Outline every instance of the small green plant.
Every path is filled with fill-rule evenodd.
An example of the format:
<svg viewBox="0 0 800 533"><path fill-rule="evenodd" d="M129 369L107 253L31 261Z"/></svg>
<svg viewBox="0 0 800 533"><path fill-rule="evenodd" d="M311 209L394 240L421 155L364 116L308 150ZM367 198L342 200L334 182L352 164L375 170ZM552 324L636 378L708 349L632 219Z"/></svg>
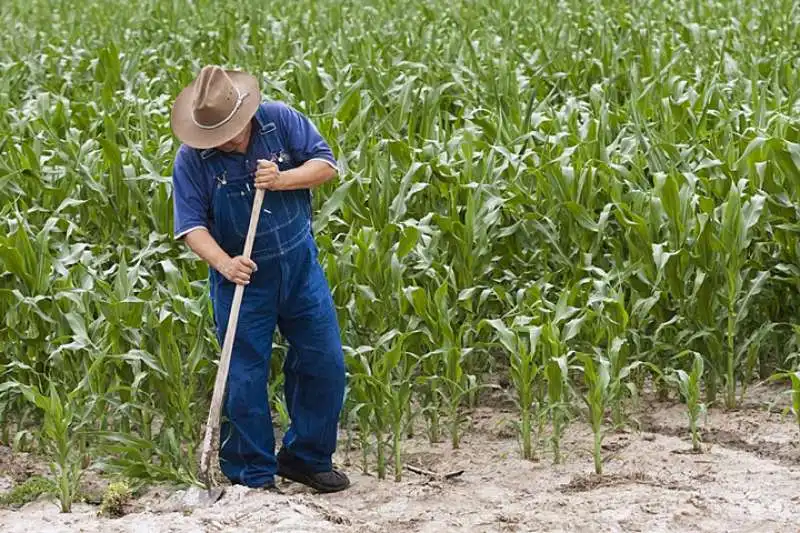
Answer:
<svg viewBox="0 0 800 533"><path fill-rule="evenodd" d="M550 439L552 445L553 457L553 463L558 465L561 461L561 448L560 443L564 428L566 424L566 413L568 406L565 381L567 374L566 356L565 357L554 358L547 362L545 373L548 391L547 396L547 408L550 414L552 426L552 433Z"/></svg>
<svg viewBox="0 0 800 533"><path fill-rule="evenodd" d="M16 508L35 500L43 494L54 494L56 491L56 487L52 480L39 476L34 476L29 478L21 484L15 486L12 490L7 493L0 495L0 506L7 506Z"/></svg>
<svg viewBox="0 0 800 533"><path fill-rule="evenodd" d="M288 408L285 397L283 393L284 381L284 375L280 372L268 386L268 393L270 405L277 418L278 424L282 431L285 432L288 430L290 423Z"/></svg>
<svg viewBox="0 0 800 533"><path fill-rule="evenodd" d="M533 421L538 420L541 415L538 408L540 406L536 398L536 388L541 368L538 363L536 350L542 327L528 327L527 341L520 333L509 328L499 319L484 321L494 329L500 343L508 352L510 367L510 376L515 394L514 398L520 417L518 428L522 451L522 458L528 460L534 459L535 453L532 441Z"/></svg>
<svg viewBox="0 0 800 533"><path fill-rule="evenodd" d="M456 346L445 348L445 373L441 379L442 387L437 390L442 398L448 418L452 449L459 449L462 432L462 426L466 419L462 411L462 407L466 400L479 389L483 388L477 381L477 377L465 371L463 360L467 350Z"/></svg>
<svg viewBox="0 0 800 533"><path fill-rule="evenodd" d="M583 398L588 408L590 422L594 437L593 455L594 459L595 474L602 475L602 464L601 447L604 434L603 429L603 419L609 396L610 375L609 370L610 362L601 356L596 363L590 354L582 354L578 357L583 363L584 380L587 387L586 393Z"/></svg>
<svg viewBox="0 0 800 533"><path fill-rule="evenodd" d="M787 408L794 416L799 428L800 428L800 370L794 370L796 371L781 372L777 373L770 377L771 381L789 379L792 388L786 392L791 395L791 405Z"/></svg>
<svg viewBox="0 0 800 533"><path fill-rule="evenodd" d="M378 340L376 344L377 349L362 352L352 356L348 361L353 369L349 393L355 404L352 408L352 414L359 426L363 457L363 470L367 472L368 460L368 436L370 432L374 435L376 443L377 467L378 479L385 479L387 466L386 453L387 444L391 441L394 461L394 481L402 481L402 438L406 431L405 424L408 418L414 381L413 377L417 364L417 358L405 349L404 342L411 333L401 333L394 328Z"/></svg>
<svg viewBox="0 0 800 533"><path fill-rule="evenodd" d="M103 496L102 502L98 514L99 516L114 517L119 517L125 515L124 508L129 501L132 495L132 490L126 481L119 481L109 484Z"/></svg>
<svg viewBox="0 0 800 533"><path fill-rule="evenodd" d="M83 431L83 427L88 419L87 413L91 410L91 403L82 396L82 390L77 388L62 396L57 389L57 385L51 381L48 394L43 394L36 388L16 383L25 397L43 412L42 440L47 453L51 458L50 469L56 484L55 492L59 499L62 512L70 512L72 504L77 498L80 482L83 472L83 459L86 448L86 437Z"/></svg>
<svg viewBox="0 0 800 533"><path fill-rule="evenodd" d="M700 401L701 395L700 385L702 381L704 372L704 362L702 356L698 353L694 353L691 372L688 373L682 369L675 369L672 374L668 374L668 379L677 385L681 396L686 403L692 439L692 447L693 451L698 452L702 451L700 438L697 427L697 423L700 416L706 409L705 404Z"/></svg>

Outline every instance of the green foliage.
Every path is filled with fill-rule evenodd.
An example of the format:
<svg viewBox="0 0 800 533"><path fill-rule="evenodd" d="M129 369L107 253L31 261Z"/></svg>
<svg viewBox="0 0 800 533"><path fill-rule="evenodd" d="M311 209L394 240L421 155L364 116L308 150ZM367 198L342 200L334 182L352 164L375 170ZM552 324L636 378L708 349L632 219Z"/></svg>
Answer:
<svg viewBox="0 0 800 533"><path fill-rule="evenodd" d="M19 388L26 399L27 399L43 412L42 438L45 444L44 452L51 457L50 469L55 481L55 492L59 499L62 512L70 512L72 504L77 498L84 465L84 455L87 446L86 429L93 406L89 403L84 403L78 388L63 396L52 381L49 385L49 393L45 394L32 387L14 382L8 382L8 384Z"/></svg>
<svg viewBox="0 0 800 533"><path fill-rule="evenodd" d="M520 413L520 424L519 431L522 447L522 458L529 460L534 458L534 449L531 438L532 428L532 422L542 416L539 411L543 407L538 400L537 387L541 388L542 382L539 375L543 365L540 365L537 350L538 341L541 334L541 327L527 327L527 336L511 330L500 320L495 319L486 321L496 332L501 344L509 353L511 382L514 388L516 405Z"/></svg>
<svg viewBox="0 0 800 533"><path fill-rule="evenodd" d="M110 484L104 493L98 514L102 516L113 517L119 517L124 515L124 506L130 499L132 495L131 489L125 481L118 481Z"/></svg>
<svg viewBox="0 0 800 533"><path fill-rule="evenodd" d="M38 476L32 476L20 484L15 486L7 493L0 495L0 506L8 506L13 508L17 508L35 500L43 494L55 494L56 487L52 480Z"/></svg>
<svg viewBox="0 0 800 533"><path fill-rule="evenodd" d="M611 382L609 361L602 357L597 361L587 354L581 354L580 359L583 364L582 368L586 390L584 399L588 412L588 417L594 437L593 455L595 471L598 475L602 474L602 460L601 449L604 432L603 424L605 412L609 399L609 386Z"/></svg>
<svg viewBox="0 0 800 533"><path fill-rule="evenodd" d="M676 369L668 378L677 385L681 396L686 404L690 427L693 451L698 452L702 450L700 438L697 428L698 417L707 409L701 400L701 383L704 372L704 362L702 356L695 352L692 362L691 372L688 373L682 369Z"/></svg>
<svg viewBox="0 0 800 533"><path fill-rule="evenodd" d="M419 360L404 349L404 344L410 333L401 333L397 330L391 330L382 336L376 344L375 351L366 346L348 357L348 365L352 370L353 378L350 387L349 395L355 403L354 411L360 414L359 421L362 425L362 435L375 434L377 454L377 471L379 479L384 479L386 474L386 461L385 457L386 437L390 437L394 456L395 481L402 481L402 438L406 432L406 425L410 413L415 371ZM361 446L368 446L365 439Z"/></svg>
<svg viewBox="0 0 800 533"><path fill-rule="evenodd" d="M774 374L770 379L775 380L788 380L790 385L787 391L791 398L790 405L787 410L792 413L800 429L800 370L795 371L779 372Z"/></svg>

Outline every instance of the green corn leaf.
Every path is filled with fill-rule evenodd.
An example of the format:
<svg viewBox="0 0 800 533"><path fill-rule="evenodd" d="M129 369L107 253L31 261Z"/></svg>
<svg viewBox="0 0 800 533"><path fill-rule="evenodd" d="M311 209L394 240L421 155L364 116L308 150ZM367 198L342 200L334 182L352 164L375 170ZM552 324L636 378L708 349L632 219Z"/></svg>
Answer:
<svg viewBox="0 0 800 533"><path fill-rule="evenodd" d="M676 227L681 228L680 219L681 221L681 204L679 191L677 182L674 174L659 174L655 176L655 188L664 208L665 212Z"/></svg>
<svg viewBox="0 0 800 533"><path fill-rule="evenodd" d="M519 348L518 341L516 334L509 329L501 319L486 319L482 323L490 326L494 329L498 336L498 338L505 349L512 354L516 354Z"/></svg>
<svg viewBox="0 0 800 533"><path fill-rule="evenodd" d="M417 244L420 233L417 227L412 226L408 226L403 229L402 236L399 243L397 252L398 258L403 259Z"/></svg>
<svg viewBox="0 0 800 533"><path fill-rule="evenodd" d="M313 221L314 232L320 232L328 223L333 214L342 208L355 181L356 180L348 180L341 184L324 202L318 214Z"/></svg>

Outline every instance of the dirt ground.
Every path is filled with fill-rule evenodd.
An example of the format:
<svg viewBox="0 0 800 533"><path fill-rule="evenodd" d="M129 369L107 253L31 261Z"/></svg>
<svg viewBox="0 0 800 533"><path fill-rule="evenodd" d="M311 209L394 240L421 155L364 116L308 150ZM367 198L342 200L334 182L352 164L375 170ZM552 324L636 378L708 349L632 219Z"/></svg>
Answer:
<svg viewBox="0 0 800 533"><path fill-rule="evenodd" d="M10 533L47 532L123 533L272 532L444 532L453 531L506 532L737 532L800 532L800 430L791 418L764 406L777 397L775 389L751 390L748 403L734 413L713 409L702 423L705 453L687 453L691 449L683 406L649 401L634 414L639 429L608 434L604 442L605 470L603 477L593 476L590 429L582 422L571 425L563 439L564 464L553 466L549 452L535 462L520 460L512 424L514 413L485 407L472 413L472 425L458 450L452 450L448 442L432 446L420 437L406 443L405 463L440 474L464 470L462 475L444 481L406 471L400 483L359 473L359 451L351 453L352 464L347 468L354 485L347 491L331 495L316 495L298 485L280 482L284 495L232 486L214 507L190 510L178 507L182 492L154 489L134 503L131 514L115 519L97 518L97 506L79 503L69 515L60 513L54 501L45 499L30 503L18 510L0 510L0 531ZM24 476L0 472L0 491ZM786 399L781 397L777 406L785 406ZM25 462L31 473L37 469Z"/></svg>

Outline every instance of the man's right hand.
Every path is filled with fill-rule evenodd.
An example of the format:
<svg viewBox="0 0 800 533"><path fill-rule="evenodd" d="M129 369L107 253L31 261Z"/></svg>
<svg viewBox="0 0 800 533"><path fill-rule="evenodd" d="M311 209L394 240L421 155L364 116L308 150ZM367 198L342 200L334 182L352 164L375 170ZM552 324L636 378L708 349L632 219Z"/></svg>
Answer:
<svg viewBox="0 0 800 533"><path fill-rule="evenodd" d="M220 272L226 279L239 285L244 285L249 284L251 275L257 268L256 263L242 256L236 256L229 259L223 263Z"/></svg>
<svg viewBox="0 0 800 533"><path fill-rule="evenodd" d="M257 268L256 263L242 256L230 257L215 241L206 228L197 228L185 235L186 242L193 251L228 280L239 285L248 285L251 275Z"/></svg>

